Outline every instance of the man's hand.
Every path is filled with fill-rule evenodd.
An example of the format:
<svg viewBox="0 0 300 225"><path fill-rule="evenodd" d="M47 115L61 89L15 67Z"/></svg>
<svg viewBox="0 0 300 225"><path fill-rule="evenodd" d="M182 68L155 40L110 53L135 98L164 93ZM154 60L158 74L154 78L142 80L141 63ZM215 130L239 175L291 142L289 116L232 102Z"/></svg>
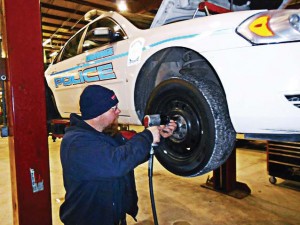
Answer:
<svg viewBox="0 0 300 225"><path fill-rule="evenodd" d="M160 133L161 136L165 138L167 138L171 136L172 134L173 136L173 132L176 130L177 126L176 122L174 120L170 120L170 122L166 125L162 125L159 127Z"/></svg>
<svg viewBox="0 0 300 225"><path fill-rule="evenodd" d="M176 130L177 126L176 122L174 120L170 120L170 121L167 125L153 126L146 128L152 133L153 137L153 144L156 144L160 142L160 136L167 138L171 136L175 130Z"/></svg>
<svg viewBox="0 0 300 225"><path fill-rule="evenodd" d="M153 139L153 144L156 144L160 142L160 134L161 128L158 126L153 126L146 128L152 133Z"/></svg>

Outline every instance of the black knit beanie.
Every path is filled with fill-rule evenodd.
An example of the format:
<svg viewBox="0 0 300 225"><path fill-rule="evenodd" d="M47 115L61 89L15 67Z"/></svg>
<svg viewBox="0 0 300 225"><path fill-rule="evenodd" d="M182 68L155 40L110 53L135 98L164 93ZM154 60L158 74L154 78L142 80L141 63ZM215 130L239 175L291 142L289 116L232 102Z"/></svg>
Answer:
<svg viewBox="0 0 300 225"><path fill-rule="evenodd" d="M98 85L88 85L83 91L80 97L80 109L82 116L82 120L87 120L92 119L104 113L110 109L114 106L118 104L118 100L114 92L111 90L102 86Z"/></svg>

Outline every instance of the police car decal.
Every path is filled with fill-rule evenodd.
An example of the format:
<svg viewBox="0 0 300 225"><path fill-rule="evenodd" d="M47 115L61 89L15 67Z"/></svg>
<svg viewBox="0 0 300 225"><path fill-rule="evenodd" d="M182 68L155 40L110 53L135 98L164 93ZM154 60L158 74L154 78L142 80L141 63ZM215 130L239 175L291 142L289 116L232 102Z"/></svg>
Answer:
<svg viewBox="0 0 300 225"><path fill-rule="evenodd" d="M67 76L59 77L54 79L55 85L56 89L57 88L62 85L63 86L77 85L80 84L93 82L105 80L110 79L116 79L116 76L113 70L113 68L112 63L108 63L106 64L90 68L80 71L79 72L79 77L77 78L74 76Z"/></svg>
<svg viewBox="0 0 300 225"><path fill-rule="evenodd" d="M128 66L135 65L140 63L142 52L146 49L143 49L144 44L145 40L142 38L137 38L139 39L136 39L130 44L128 58L127 64Z"/></svg>

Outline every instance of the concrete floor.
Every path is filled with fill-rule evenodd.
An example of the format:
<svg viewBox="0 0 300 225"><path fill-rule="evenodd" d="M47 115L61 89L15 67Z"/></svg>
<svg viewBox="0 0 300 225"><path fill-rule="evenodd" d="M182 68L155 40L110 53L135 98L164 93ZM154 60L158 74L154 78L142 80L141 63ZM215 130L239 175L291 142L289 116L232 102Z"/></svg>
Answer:
<svg viewBox="0 0 300 225"><path fill-rule="evenodd" d="M237 148L237 180L246 184L250 187L252 194L243 199L238 199L201 187L206 181L208 175L212 176L212 173L193 178L185 178L176 176L168 172L155 160L153 180L158 219L160 225L237 225L243 224L250 225L300 225L300 184L298 183L279 179L276 185L270 184L268 180L269 177L266 168L266 156L264 151L260 150L241 148ZM6 138L0 138L0 225L13 225L11 200L9 159L9 152ZM64 198L64 190L62 180L61 167L59 157L59 149L61 141L53 142L49 137L49 144L51 179L52 205L52 211L53 225L61 225L58 215L59 208ZM147 162L136 169L136 179L139 198L139 206L138 223L128 217L128 225L152 225L152 214L148 187Z"/></svg>

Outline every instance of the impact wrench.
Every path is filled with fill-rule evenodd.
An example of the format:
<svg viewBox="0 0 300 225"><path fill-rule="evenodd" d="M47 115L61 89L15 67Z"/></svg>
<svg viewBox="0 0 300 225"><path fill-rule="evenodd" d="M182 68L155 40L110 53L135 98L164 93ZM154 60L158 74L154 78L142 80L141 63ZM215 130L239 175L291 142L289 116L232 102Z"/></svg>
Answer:
<svg viewBox="0 0 300 225"><path fill-rule="evenodd" d="M151 146L150 155L148 163L148 171L149 183L149 187L151 203L152 210L154 222L154 225L158 225L158 221L156 211L154 196L153 187L152 176L153 178L153 169L154 151L154 147L158 145L156 144L152 144ZM168 119L170 118L162 116L159 114L156 114L152 115L146 115L144 118L144 126L146 127L163 125L168 124L170 120Z"/></svg>

